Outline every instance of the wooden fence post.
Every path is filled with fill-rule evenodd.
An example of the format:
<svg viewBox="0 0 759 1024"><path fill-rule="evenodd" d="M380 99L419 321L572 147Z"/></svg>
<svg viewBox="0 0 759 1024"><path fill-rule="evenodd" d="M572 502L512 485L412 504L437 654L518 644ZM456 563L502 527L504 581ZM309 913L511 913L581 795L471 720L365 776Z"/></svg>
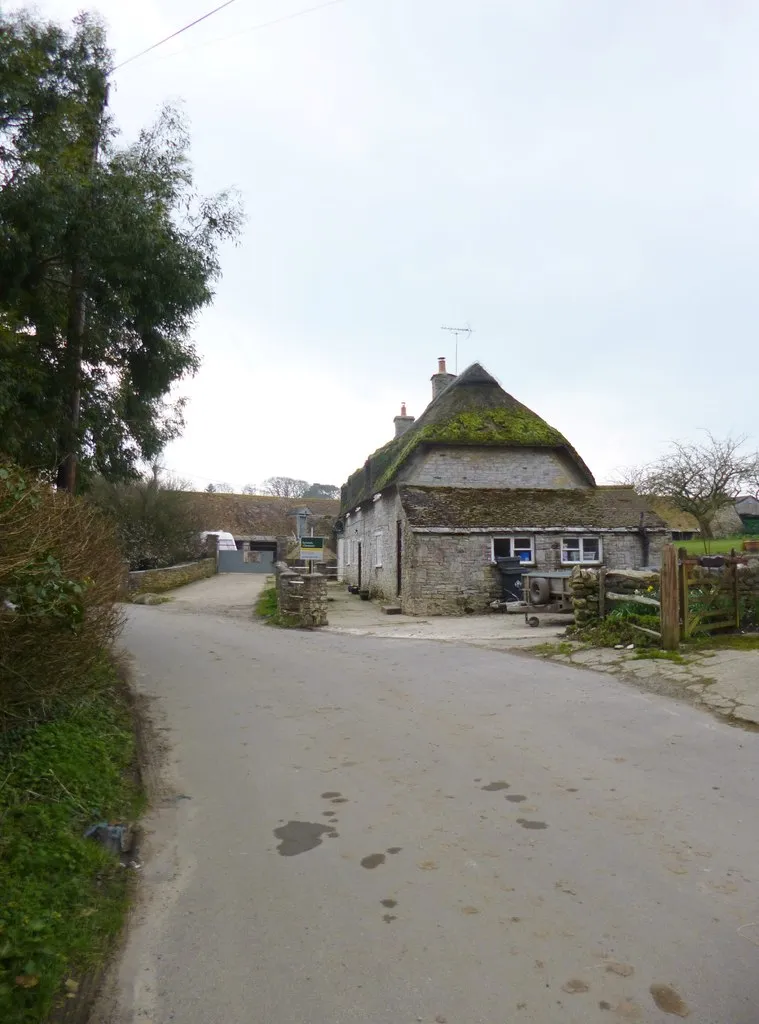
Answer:
<svg viewBox="0 0 759 1024"><path fill-rule="evenodd" d="M680 635L679 597L678 562L677 554L673 544L667 544L663 546L660 584L661 614L661 641L663 649L674 651L678 650Z"/></svg>

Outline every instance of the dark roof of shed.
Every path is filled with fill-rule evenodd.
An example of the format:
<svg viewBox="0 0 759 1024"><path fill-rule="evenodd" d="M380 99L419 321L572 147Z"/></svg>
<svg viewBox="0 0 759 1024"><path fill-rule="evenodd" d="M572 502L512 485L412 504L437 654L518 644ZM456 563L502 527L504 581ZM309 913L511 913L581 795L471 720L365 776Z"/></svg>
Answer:
<svg viewBox="0 0 759 1024"><path fill-rule="evenodd" d="M592 530L637 529L642 525L651 530L666 530L666 525L650 508L646 500L628 487L600 487L573 489L499 489L424 487L401 486L399 490L403 507L411 526L419 528L484 529L531 529L584 528Z"/></svg>
<svg viewBox="0 0 759 1024"><path fill-rule="evenodd" d="M395 438L370 456L363 467L352 474L341 490L341 511L348 511L392 483L403 465L421 444L437 444L503 447L546 447L560 449L572 460L590 485L594 484L593 476L579 455L562 434L504 390L496 380L478 363L474 363L448 385L428 406L416 422L400 438Z"/></svg>

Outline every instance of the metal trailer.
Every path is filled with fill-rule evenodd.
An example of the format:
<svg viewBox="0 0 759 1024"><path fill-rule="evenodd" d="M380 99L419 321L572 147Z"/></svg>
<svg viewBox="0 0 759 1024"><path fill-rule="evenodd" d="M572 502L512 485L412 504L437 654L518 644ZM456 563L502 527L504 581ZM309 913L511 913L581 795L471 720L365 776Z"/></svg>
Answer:
<svg viewBox="0 0 759 1024"><path fill-rule="evenodd" d="M541 615L556 614L573 614L573 606L569 580L571 576L571 570L557 571L547 571L535 570L524 573L522 578L525 609L525 622L533 628L539 625Z"/></svg>

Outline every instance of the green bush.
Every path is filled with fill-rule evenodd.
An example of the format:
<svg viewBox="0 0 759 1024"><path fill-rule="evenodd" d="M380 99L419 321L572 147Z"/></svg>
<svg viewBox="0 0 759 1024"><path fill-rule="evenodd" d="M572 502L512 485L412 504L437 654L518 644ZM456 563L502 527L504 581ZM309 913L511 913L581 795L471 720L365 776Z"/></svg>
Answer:
<svg viewBox="0 0 759 1024"><path fill-rule="evenodd" d="M38 719L50 713L51 701L87 692L91 670L111 644L120 628L120 616L116 603L125 582L124 566L112 525L90 503L58 492L13 466L0 463L0 732L28 718Z"/></svg>
<svg viewBox="0 0 759 1024"><path fill-rule="evenodd" d="M141 480L116 484L100 479L93 482L89 495L90 499L113 520L124 557L132 571L162 568L199 558L202 552L200 537L202 526L199 515L192 502L187 500L183 485L179 482L163 478L155 471Z"/></svg>

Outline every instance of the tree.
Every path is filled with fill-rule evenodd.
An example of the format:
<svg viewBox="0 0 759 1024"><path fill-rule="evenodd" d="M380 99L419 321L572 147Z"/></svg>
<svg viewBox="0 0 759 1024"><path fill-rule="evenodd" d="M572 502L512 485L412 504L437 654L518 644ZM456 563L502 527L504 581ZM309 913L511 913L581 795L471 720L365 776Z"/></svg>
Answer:
<svg viewBox="0 0 759 1024"><path fill-rule="evenodd" d="M132 571L164 567L197 558L201 552L200 531L204 528L199 513L187 492L189 486L186 482L164 475L156 464L151 472L140 479L127 482L113 482L99 476L91 481L89 499L101 508L114 521L123 552Z"/></svg>
<svg viewBox="0 0 759 1024"><path fill-rule="evenodd" d="M320 498L337 499L340 495L340 490L338 486L313 483L307 489L303 495L304 498Z"/></svg>
<svg viewBox="0 0 759 1024"><path fill-rule="evenodd" d="M690 514L697 520L702 537L709 540L712 536L714 518L722 510L732 504L750 480L759 475L759 454L745 451L746 437L718 439L707 432L705 442L672 442L669 451L654 463L634 472L631 479L637 480L637 489L644 493L665 498L676 508Z"/></svg>
<svg viewBox="0 0 759 1024"><path fill-rule="evenodd" d="M199 367L190 335L198 312L213 299L212 284L219 274L218 244L236 235L241 218L236 202L227 194L203 198L194 189L186 124L177 111L167 106L154 126L142 132L134 145L119 148L115 127L105 105L111 60L102 26L88 15L79 16L70 31L19 12L0 16L0 381L13 381L0 387L0 436L4 450L22 464L58 477L59 485L71 486L72 466L113 480L137 476L140 460L151 461L182 428L183 401L166 401L172 387Z"/></svg>
<svg viewBox="0 0 759 1024"><path fill-rule="evenodd" d="M254 495L257 493L257 489L255 485L249 484L244 485L242 490L242 494L247 495Z"/></svg>
<svg viewBox="0 0 759 1024"><path fill-rule="evenodd" d="M263 485L263 493L274 496L288 499L304 497L309 485L307 481L283 476L275 476L267 479Z"/></svg>

